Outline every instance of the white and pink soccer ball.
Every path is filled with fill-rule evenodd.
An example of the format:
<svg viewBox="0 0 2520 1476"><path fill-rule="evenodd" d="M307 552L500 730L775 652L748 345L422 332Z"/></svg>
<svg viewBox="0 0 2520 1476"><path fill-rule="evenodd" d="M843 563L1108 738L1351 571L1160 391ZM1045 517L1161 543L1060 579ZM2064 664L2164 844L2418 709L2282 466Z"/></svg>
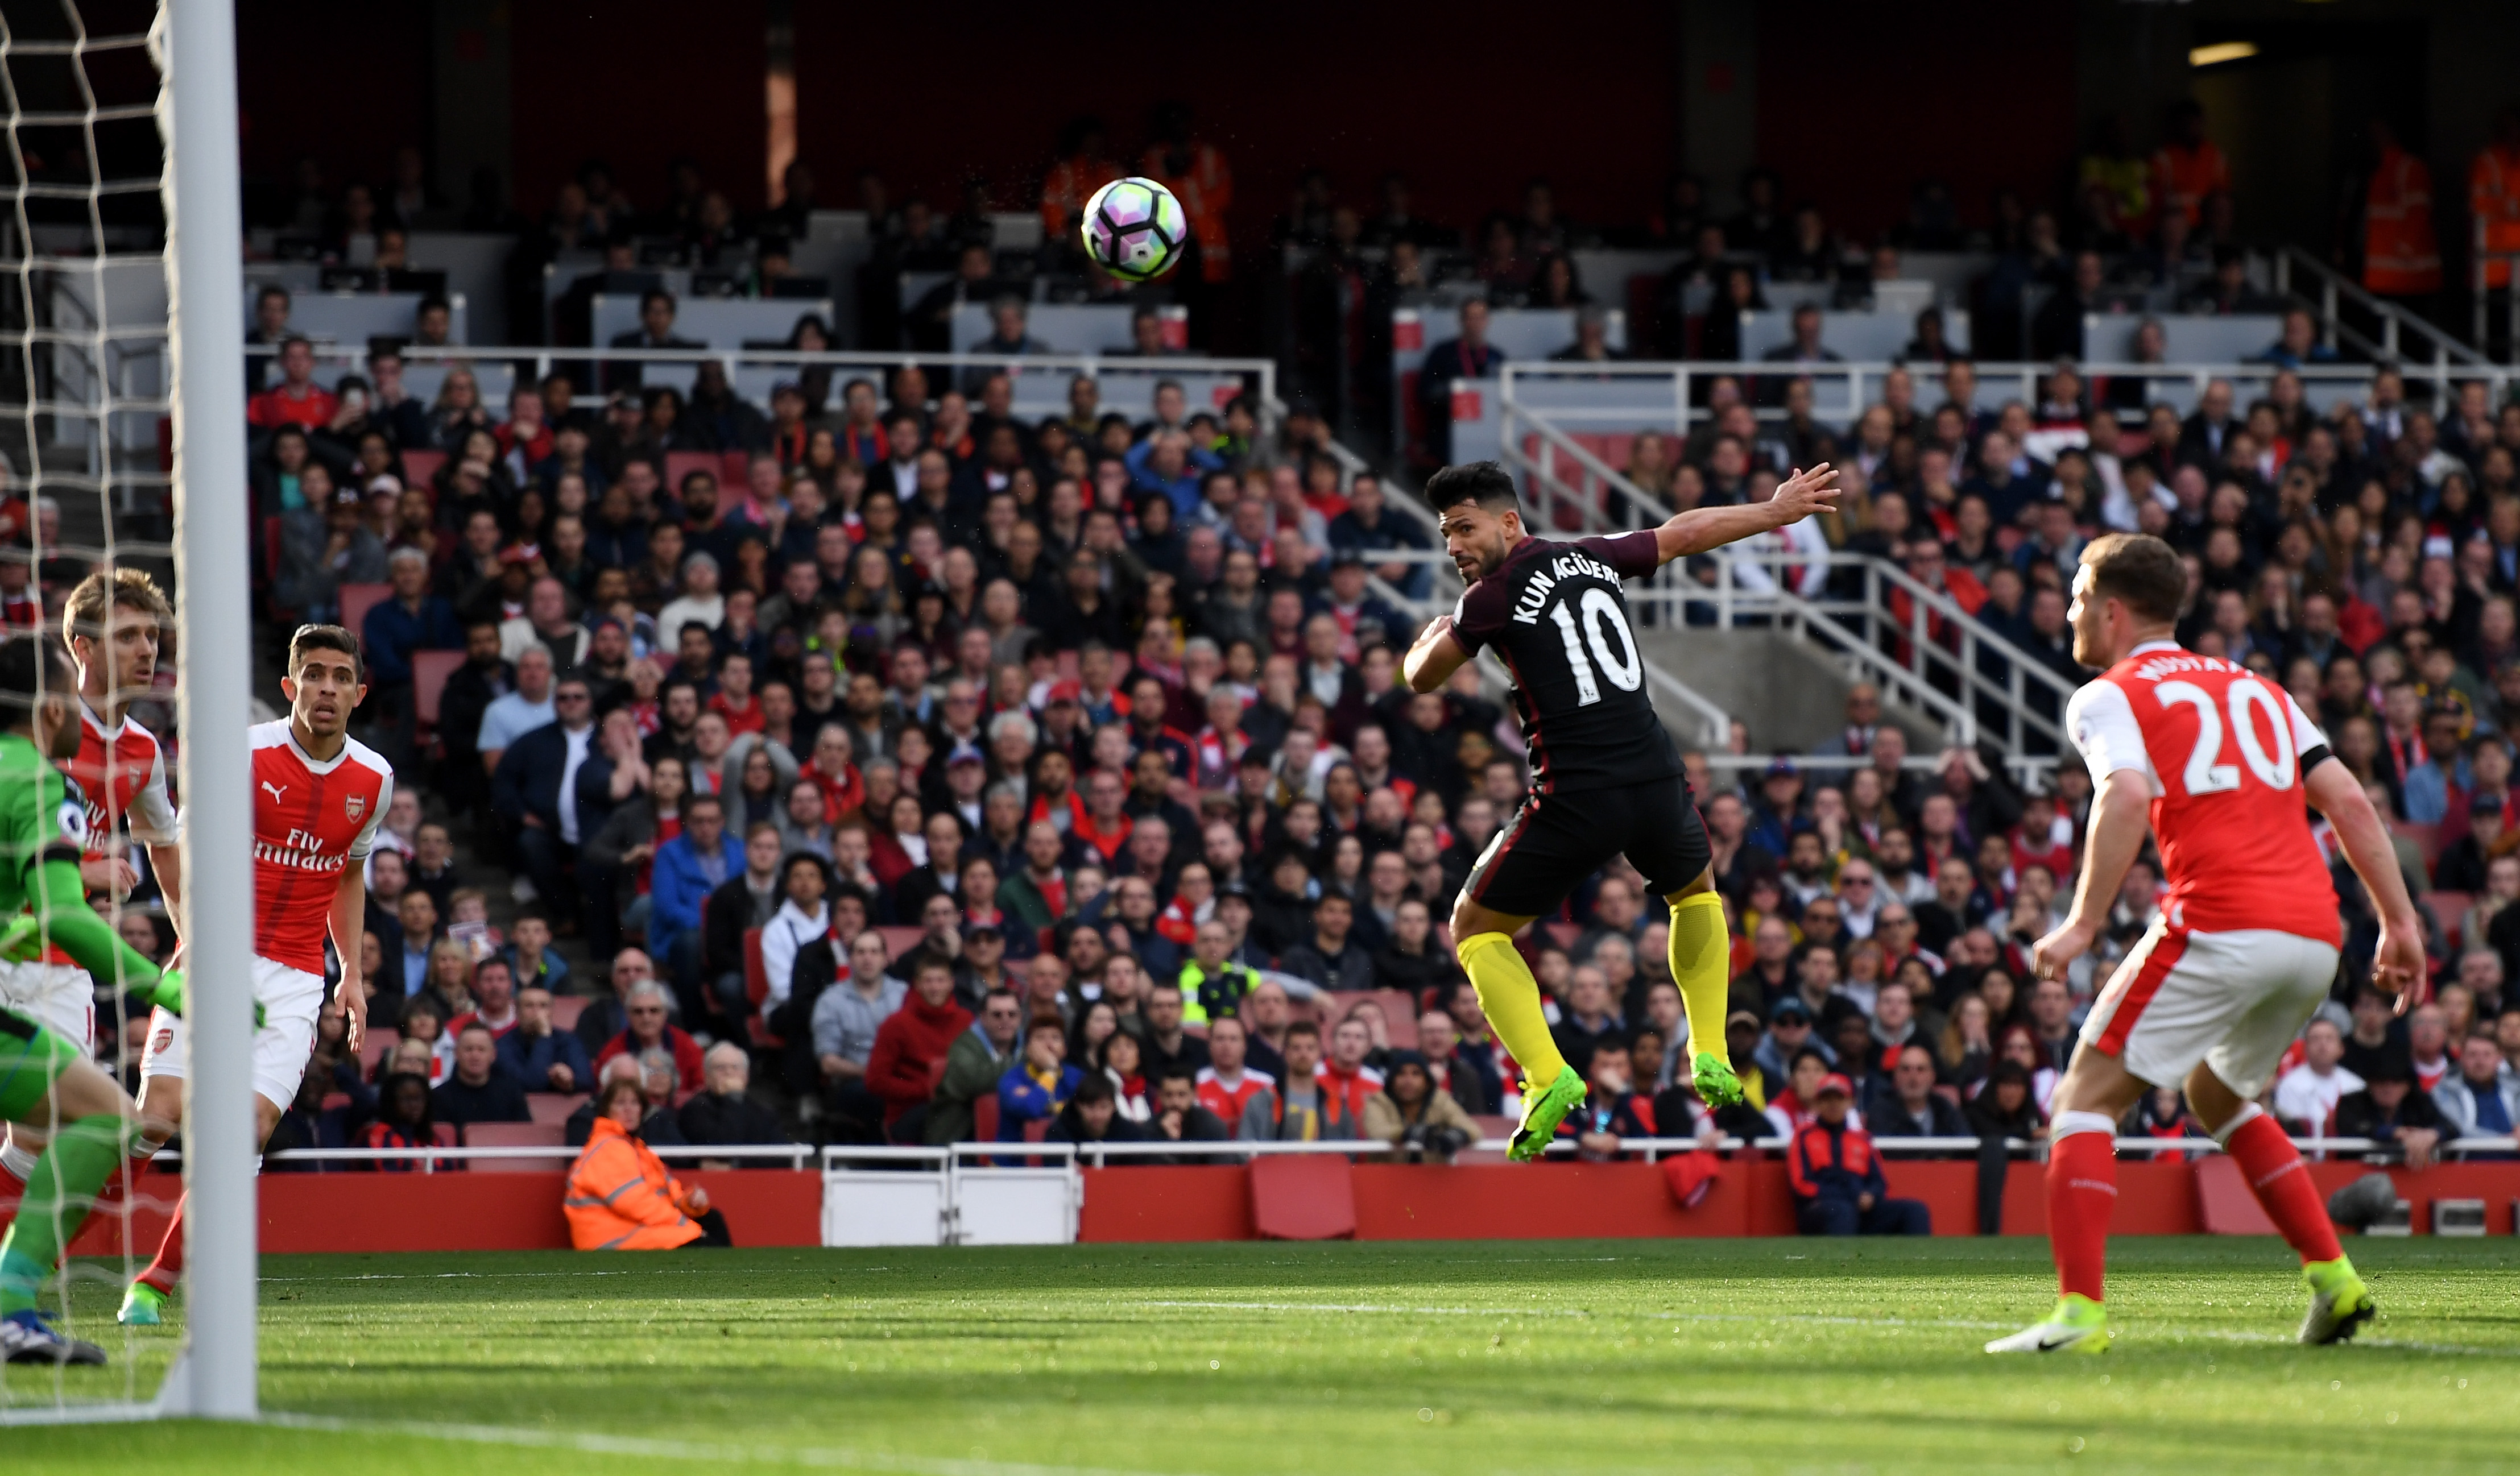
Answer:
<svg viewBox="0 0 2520 1476"><path fill-rule="evenodd" d="M1177 263L1188 241L1187 216L1177 197L1161 183L1143 177L1126 177L1106 183L1093 195L1084 207L1081 234L1087 253L1106 272L1131 282L1145 282L1162 275Z"/></svg>

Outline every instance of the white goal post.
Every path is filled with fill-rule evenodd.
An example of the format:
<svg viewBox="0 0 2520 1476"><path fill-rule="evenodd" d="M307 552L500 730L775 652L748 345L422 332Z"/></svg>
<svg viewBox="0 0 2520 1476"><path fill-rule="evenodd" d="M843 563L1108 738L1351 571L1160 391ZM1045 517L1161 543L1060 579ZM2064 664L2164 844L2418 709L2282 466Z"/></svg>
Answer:
<svg viewBox="0 0 2520 1476"><path fill-rule="evenodd" d="M257 1415L257 1214L253 1132L251 951L254 909L248 730L252 687L246 393L243 380L242 223L234 0L163 0L159 16L161 83L159 119L166 157L167 271L172 357L174 556L184 624L178 646L186 949L191 992L183 1166L189 1201L184 1351L158 1395L158 1413L248 1420Z"/></svg>

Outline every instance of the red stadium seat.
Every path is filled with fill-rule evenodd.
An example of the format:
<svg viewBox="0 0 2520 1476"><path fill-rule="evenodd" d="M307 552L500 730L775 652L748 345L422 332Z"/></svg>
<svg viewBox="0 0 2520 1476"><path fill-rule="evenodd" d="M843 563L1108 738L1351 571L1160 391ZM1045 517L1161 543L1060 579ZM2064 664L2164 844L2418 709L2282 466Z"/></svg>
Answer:
<svg viewBox="0 0 2520 1476"><path fill-rule="evenodd" d="M573 1031L583 1012L592 1002L588 998L576 996L555 997L552 1004L553 1023L555 1030Z"/></svg>
<svg viewBox="0 0 2520 1476"><path fill-rule="evenodd" d="M447 459L447 453L433 450L410 450L403 453L402 460L406 475L405 486L428 489L434 499L434 479Z"/></svg>
<svg viewBox="0 0 2520 1476"><path fill-rule="evenodd" d="M2472 893L2435 889L2426 897L2452 949L2481 944L2484 940L2464 940L2460 935L2465 915L2474 902Z"/></svg>
<svg viewBox="0 0 2520 1476"><path fill-rule="evenodd" d="M921 928L910 926L888 925L878 929L884 942L889 960L897 960L919 945L922 935Z"/></svg>
<svg viewBox="0 0 2520 1476"><path fill-rule="evenodd" d="M992 1092L975 1098L972 1103L973 1123L970 1141L994 1141L998 1140L1000 1125L1000 1104Z"/></svg>
<svg viewBox="0 0 2520 1476"><path fill-rule="evenodd" d="M695 471L705 472L723 482L724 462L719 453L684 451L666 453L665 468L667 487L678 494L686 476Z"/></svg>
<svg viewBox="0 0 2520 1476"><path fill-rule="evenodd" d="M1025 1142L1037 1143L1046 1141L1048 1133L1053 1124L1051 1119L1037 1119L1024 1124L1023 1135Z"/></svg>
<svg viewBox="0 0 2520 1476"><path fill-rule="evenodd" d="M537 1092L525 1094L532 1123L562 1126L588 1098L589 1094L566 1094Z"/></svg>
<svg viewBox="0 0 2520 1476"><path fill-rule="evenodd" d="M527 1122L523 1123L477 1123L464 1130L467 1147L563 1147L563 1127L558 1123ZM471 1167L476 1173L547 1173L566 1166L568 1159L564 1153L546 1157L519 1157L472 1160Z"/></svg>
<svg viewBox="0 0 2520 1476"><path fill-rule="evenodd" d="M748 484L750 453L740 450L721 452L719 473L722 488L742 489ZM727 500L723 496L720 503L724 505Z"/></svg>
<svg viewBox="0 0 2520 1476"><path fill-rule="evenodd" d="M465 652L457 650L446 651L423 650L413 652L411 658L414 689L414 713L419 722L433 729L439 720L442 693L447 681L465 663Z"/></svg>
<svg viewBox="0 0 2520 1476"><path fill-rule="evenodd" d="M349 583L338 586L339 609L339 625L356 635L363 633L364 620L370 608L391 598L391 586L383 583Z"/></svg>
<svg viewBox="0 0 2520 1476"><path fill-rule="evenodd" d="M460 1146L460 1132L456 1125L443 1122L432 1124L432 1141L435 1145L445 1147Z"/></svg>
<svg viewBox="0 0 2520 1476"><path fill-rule="evenodd" d="M2390 827L2394 833L2414 840L2427 872L2438 866L2442 848L2440 824L2421 824L2396 820L2391 820Z"/></svg>
<svg viewBox="0 0 2520 1476"><path fill-rule="evenodd" d="M380 1065L400 1041L399 1031L390 1027L374 1027L363 1033L359 1052L364 1076L373 1079Z"/></svg>

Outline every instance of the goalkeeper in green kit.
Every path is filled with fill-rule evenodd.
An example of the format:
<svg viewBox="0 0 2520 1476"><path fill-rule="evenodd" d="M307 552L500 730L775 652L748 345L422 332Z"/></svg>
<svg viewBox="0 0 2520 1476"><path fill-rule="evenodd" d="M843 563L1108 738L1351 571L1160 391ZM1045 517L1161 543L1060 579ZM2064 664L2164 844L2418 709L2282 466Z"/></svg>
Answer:
<svg viewBox="0 0 2520 1476"><path fill-rule="evenodd" d="M78 869L85 827L83 801L55 764L75 757L81 737L76 685L57 645L38 632L0 641L0 955L32 957L55 944L98 980L115 980L172 1010L181 1007L181 975L161 973L89 908ZM38 1312L37 1299L108 1178L123 1163L138 1123L135 1104L111 1076L84 1057L84 1049L7 1007L0 1007L0 1118L50 1134L0 1249L0 1357L11 1363L103 1364L103 1350L55 1332Z"/></svg>

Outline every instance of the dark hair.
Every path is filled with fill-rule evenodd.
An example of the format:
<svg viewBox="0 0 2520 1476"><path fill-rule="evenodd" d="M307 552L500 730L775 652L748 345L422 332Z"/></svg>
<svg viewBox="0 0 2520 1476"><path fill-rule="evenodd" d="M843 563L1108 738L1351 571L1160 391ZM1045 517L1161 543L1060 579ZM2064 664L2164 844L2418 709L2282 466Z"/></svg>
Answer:
<svg viewBox="0 0 2520 1476"><path fill-rule="evenodd" d="M2138 614L2154 621L2176 621L2186 594L2187 577L2178 556L2165 541L2151 535L2111 533L2094 540L2081 555L2080 562L2092 571L2092 595L2121 600Z"/></svg>
<svg viewBox="0 0 2520 1476"><path fill-rule="evenodd" d="M293 677L300 669L307 653L316 650L330 650L349 655L352 661L355 679L364 684L365 674L358 639L349 631L337 625L300 625L292 637L287 656L287 671Z"/></svg>
<svg viewBox="0 0 2520 1476"><path fill-rule="evenodd" d="M31 712L39 693L65 694L76 691L66 670L66 654L58 644L39 631L15 634L0 643L0 709L5 709L0 721L11 721L19 712Z"/></svg>
<svg viewBox="0 0 2520 1476"><path fill-rule="evenodd" d="M1511 475L1497 462L1489 461L1445 467L1428 478L1424 490L1424 499L1437 514L1467 502L1495 514L1517 509L1518 503Z"/></svg>
<svg viewBox="0 0 2520 1476"><path fill-rule="evenodd" d="M1194 1068L1185 1062L1175 1061L1164 1066L1155 1076L1154 1080L1159 1089L1163 1083L1178 1079L1194 1085L1196 1074Z"/></svg>
<svg viewBox="0 0 2520 1476"><path fill-rule="evenodd" d="M1116 1100L1116 1089L1106 1074L1097 1071L1086 1074L1076 1087L1070 1098L1071 1103L1078 1105Z"/></svg>

